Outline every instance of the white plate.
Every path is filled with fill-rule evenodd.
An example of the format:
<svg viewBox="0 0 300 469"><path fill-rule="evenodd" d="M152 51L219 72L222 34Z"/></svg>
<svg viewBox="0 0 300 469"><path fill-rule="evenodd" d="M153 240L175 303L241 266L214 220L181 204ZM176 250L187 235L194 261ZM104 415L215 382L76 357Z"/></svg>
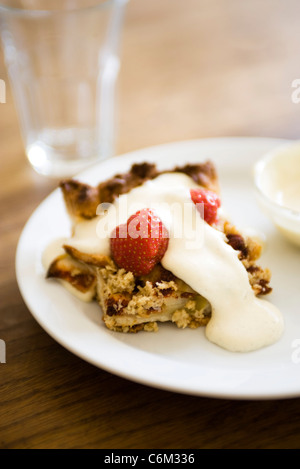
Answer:
<svg viewBox="0 0 300 469"><path fill-rule="evenodd" d="M252 181L252 169L255 161L266 152L280 144L282 140L251 138L226 138L182 142L149 148L108 160L82 174L81 180L94 184L119 172L126 171L133 162L151 161L157 163L160 168L164 169L189 162L198 162L209 158L217 165L221 183L223 204L239 226L244 227L251 226L266 234L269 244L261 262L272 269L274 292L270 298L283 312L286 324L285 335L276 345L248 354L234 354L221 349L206 340L203 329L191 330L181 330L170 324L161 325L158 333L121 334L107 330L101 320L102 313L97 304L85 304L76 299L57 283L45 280L41 264L41 254L44 248L51 240L68 234L70 227L60 192L56 190L42 203L29 220L20 239L17 255L17 278L23 297L34 317L45 330L63 346L86 361L117 375L151 386L189 394L215 397L260 399L300 396L300 322L300 251L287 244L261 212L256 204Z"/></svg>

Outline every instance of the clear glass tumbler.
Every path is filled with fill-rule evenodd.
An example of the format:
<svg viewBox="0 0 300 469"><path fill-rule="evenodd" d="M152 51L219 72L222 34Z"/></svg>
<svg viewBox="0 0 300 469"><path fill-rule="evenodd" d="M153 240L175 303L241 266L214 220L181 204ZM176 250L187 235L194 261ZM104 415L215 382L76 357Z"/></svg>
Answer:
<svg viewBox="0 0 300 469"><path fill-rule="evenodd" d="M120 66L119 51L119 43L126 0L0 0L0 27L5 56L16 104L20 119L27 157L36 171L47 176L60 177L71 176L97 161L111 156L114 152L116 83Z"/></svg>

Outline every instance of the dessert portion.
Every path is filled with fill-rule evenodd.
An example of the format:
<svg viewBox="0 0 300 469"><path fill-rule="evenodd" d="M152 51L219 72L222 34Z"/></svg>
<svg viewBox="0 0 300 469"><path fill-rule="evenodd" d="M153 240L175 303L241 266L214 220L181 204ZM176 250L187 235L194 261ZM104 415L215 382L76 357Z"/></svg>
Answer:
<svg viewBox="0 0 300 469"><path fill-rule="evenodd" d="M262 246L255 240L239 232L223 214L216 171L212 163L208 163L178 167L170 171L159 172L155 166L147 163L133 165L128 173L120 174L96 187L71 180L62 182L61 186L68 211L73 223L73 236L69 239L59 240L46 250L44 260L48 278L57 278L74 293L85 301L96 299L102 308L105 325L111 330L123 332L156 331L160 322L172 322L180 328L205 326L208 339L229 350L236 351L250 351L273 343L280 338L283 328L283 320L278 310L271 304L256 297L270 293L270 271L257 265L257 261L261 254Z"/></svg>

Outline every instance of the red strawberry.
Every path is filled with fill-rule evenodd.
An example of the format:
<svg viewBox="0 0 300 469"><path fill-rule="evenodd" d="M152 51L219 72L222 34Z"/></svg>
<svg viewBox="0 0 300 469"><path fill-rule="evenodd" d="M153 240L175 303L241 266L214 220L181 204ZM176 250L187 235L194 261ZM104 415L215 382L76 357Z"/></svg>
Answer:
<svg viewBox="0 0 300 469"><path fill-rule="evenodd" d="M169 235L168 231L160 219L156 216L152 210L148 209L143 209L130 217L126 224L120 225L112 232L110 239L111 251L113 259L119 267L132 272L135 276L145 275L151 272L155 266L161 261L167 249L169 241Z"/></svg>
<svg viewBox="0 0 300 469"><path fill-rule="evenodd" d="M203 204L204 208L204 220L210 225L214 224L217 220L217 215L218 209L221 205L221 201L217 194L211 191L204 189L192 189L190 190L192 201L196 204ZM199 211L200 213L200 207L197 207Z"/></svg>

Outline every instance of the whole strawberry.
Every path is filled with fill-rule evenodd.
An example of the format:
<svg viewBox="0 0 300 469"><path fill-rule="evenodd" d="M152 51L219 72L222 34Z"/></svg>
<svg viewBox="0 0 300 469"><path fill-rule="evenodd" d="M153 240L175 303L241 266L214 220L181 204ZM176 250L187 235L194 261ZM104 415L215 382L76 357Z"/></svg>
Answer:
<svg viewBox="0 0 300 469"><path fill-rule="evenodd" d="M204 207L204 219L210 226L217 222L218 218L218 210L221 205L220 199L217 194L213 192L206 189L192 189L190 190L192 201L196 204L202 204ZM200 213L200 206L199 211Z"/></svg>
<svg viewBox="0 0 300 469"><path fill-rule="evenodd" d="M146 275L152 271L156 264L160 262L164 255L168 247L169 239L169 235L168 231L158 216L150 209L143 209L130 217L126 224L120 225L113 231L110 237L110 242L112 258L119 267L131 272L136 276Z"/></svg>

